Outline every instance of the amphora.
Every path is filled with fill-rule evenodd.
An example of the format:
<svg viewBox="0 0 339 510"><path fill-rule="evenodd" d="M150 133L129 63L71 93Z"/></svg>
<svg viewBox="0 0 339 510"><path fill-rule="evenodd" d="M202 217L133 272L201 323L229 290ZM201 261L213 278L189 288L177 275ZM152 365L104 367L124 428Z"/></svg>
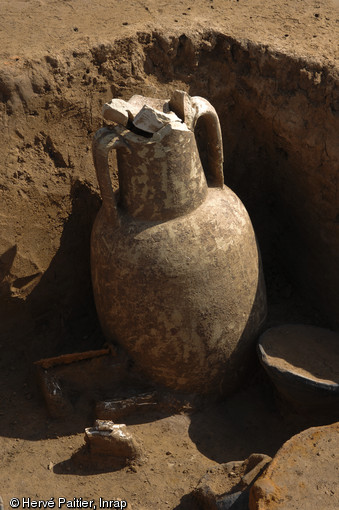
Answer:
<svg viewBox="0 0 339 510"><path fill-rule="evenodd" d="M93 140L93 156L103 203L93 227L91 243L92 280L97 310L104 333L108 340L122 346L149 380L175 390L204 394L230 392L237 386L254 351L254 344L266 314L266 298L259 251L250 219L241 201L223 182L223 158L220 125L215 109L203 98L190 96L183 91L175 91L168 102L134 95L128 102L114 100L104 106L104 118L112 124L98 130ZM108 158L109 152L115 148L117 156L119 187L117 194L112 191ZM202 167L194 132L198 119L207 135L199 147L201 154L207 154L205 173Z"/></svg>

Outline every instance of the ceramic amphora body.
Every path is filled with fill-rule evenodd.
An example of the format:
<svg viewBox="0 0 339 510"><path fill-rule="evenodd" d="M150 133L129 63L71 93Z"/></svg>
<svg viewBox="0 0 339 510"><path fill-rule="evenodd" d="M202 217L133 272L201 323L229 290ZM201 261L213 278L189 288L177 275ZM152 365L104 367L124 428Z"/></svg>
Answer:
<svg viewBox="0 0 339 510"><path fill-rule="evenodd" d="M91 249L92 280L97 310L103 331L108 340L122 346L149 380L179 391L199 393L227 393L236 388L254 351L253 346L266 315L266 296L259 251L251 222L245 208L237 196L223 184L221 146L212 148L211 165L212 184L208 186L198 153L194 133L183 121L166 125L149 138L118 125L99 130L95 136L93 148L95 163L103 201L92 230ZM119 192L114 194L111 187L108 165L108 152L113 148L117 150L119 178ZM220 129L214 109L207 112L214 121L207 125L214 131ZM214 132L207 141L207 145L220 139L220 132Z"/></svg>

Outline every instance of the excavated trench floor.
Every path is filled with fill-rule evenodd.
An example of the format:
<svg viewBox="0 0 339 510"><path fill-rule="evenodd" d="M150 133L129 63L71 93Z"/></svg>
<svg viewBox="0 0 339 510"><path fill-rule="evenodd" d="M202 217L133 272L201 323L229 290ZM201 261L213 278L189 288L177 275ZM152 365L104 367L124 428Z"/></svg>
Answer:
<svg viewBox="0 0 339 510"><path fill-rule="evenodd" d="M187 26L165 31L129 27L112 42L84 40L70 50L60 43L58 51L22 45L8 45L0 70L1 145L0 206L0 318L1 322L0 401L1 495L7 508L10 497L52 498L126 499L132 509L189 508L189 495L205 471L217 463L243 459L254 452L272 455L294 432L323 421L321 415L309 420L284 412L277 404L268 382L257 364L238 393L191 416L155 414L130 422L130 429L140 441L148 459L143 465L114 472L92 473L72 465L69 458L83 443L83 430L94 420L81 406L67 419L50 419L34 379L33 361L44 357L102 347L104 342L95 313L90 280L89 249L91 226L101 204L89 147L94 133L101 125L101 105L113 97L129 98L133 94L165 98L176 88L207 98L216 108L222 127L225 156L225 183L239 195L250 213L262 252L269 304L268 326L290 321L338 328L339 179L337 134L339 117L338 72L332 45L326 58L320 57L321 45L315 51L317 59L306 53L297 54L281 46L232 35L232 30L209 29L200 20L199 32ZM113 183L117 188L117 167L112 160ZM328 6L316 7L325 21ZM64 26L77 27L70 14ZM203 144L203 132L197 132L198 143ZM33 11L44 2L32 2Z"/></svg>

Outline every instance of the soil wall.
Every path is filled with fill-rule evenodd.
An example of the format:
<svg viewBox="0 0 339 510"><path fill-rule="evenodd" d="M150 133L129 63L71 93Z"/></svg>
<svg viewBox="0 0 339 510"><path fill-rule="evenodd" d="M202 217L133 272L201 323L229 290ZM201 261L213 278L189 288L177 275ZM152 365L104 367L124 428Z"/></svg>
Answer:
<svg viewBox="0 0 339 510"><path fill-rule="evenodd" d="M242 199L250 214L259 239L269 286L274 265L281 265L291 284L324 313L330 326L339 325L339 149L338 145L339 113L338 70L306 59L293 57L245 40L239 40L214 32L206 31L175 36L142 32L133 37L95 46L85 51L47 55L40 60L9 59L0 71L1 157L0 190L0 318L4 335L24 345L27 334L32 331L41 339L49 335L50 341L39 342L40 355L86 348L100 342L90 280L89 243L91 227L100 202L90 149L93 134L101 124L101 105L113 97L129 98L133 93L166 98L175 87L186 90L192 95L203 95L214 105L219 115L223 133L225 157L225 181ZM198 141L204 134L197 132Z"/></svg>

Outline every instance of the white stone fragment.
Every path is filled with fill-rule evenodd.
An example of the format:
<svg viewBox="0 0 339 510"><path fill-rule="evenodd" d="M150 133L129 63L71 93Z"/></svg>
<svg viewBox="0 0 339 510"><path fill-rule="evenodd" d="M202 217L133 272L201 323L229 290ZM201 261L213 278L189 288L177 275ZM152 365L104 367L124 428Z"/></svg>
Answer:
<svg viewBox="0 0 339 510"><path fill-rule="evenodd" d="M145 97L141 95L134 95L129 99L128 103L133 106L138 107L138 111L140 111L144 105L146 105L152 108L166 113L170 112L169 101L170 100L166 100L155 98Z"/></svg>
<svg viewBox="0 0 339 510"><path fill-rule="evenodd" d="M113 421L109 420L96 420L95 423L95 427L97 431L113 431L116 427L120 427L120 425L115 425Z"/></svg>
<svg viewBox="0 0 339 510"><path fill-rule="evenodd" d="M103 117L106 121L113 122L117 123L126 127L129 120L133 120L133 119L140 109L137 105L134 105L121 99L112 99L110 102L103 105L102 112Z"/></svg>
<svg viewBox="0 0 339 510"><path fill-rule="evenodd" d="M145 104L136 116L133 121L133 125L137 128L146 132L153 134L160 130L164 126L173 122L181 122L177 115L173 112L167 114L146 105Z"/></svg>
<svg viewBox="0 0 339 510"><path fill-rule="evenodd" d="M105 120L118 123L126 126L129 119L127 104L128 103L120 99L114 99L109 103L104 103L102 110L102 114Z"/></svg>
<svg viewBox="0 0 339 510"><path fill-rule="evenodd" d="M172 94L169 105L171 109L182 121L186 123L187 127L192 130L195 126L196 109L193 107L191 98L186 91L179 90L175 90Z"/></svg>
<svg viewBox="0 0 339 510"><path fill-rule="evenodd" d="M96 454L112 455L117 457L134 458L138 456L140 451L138 446L132 435L129 432L125 424L115 424L111 421L107 420L96 420L94 427L86 428L85 431L85 441L89 444L91 453Z"/></svg>

